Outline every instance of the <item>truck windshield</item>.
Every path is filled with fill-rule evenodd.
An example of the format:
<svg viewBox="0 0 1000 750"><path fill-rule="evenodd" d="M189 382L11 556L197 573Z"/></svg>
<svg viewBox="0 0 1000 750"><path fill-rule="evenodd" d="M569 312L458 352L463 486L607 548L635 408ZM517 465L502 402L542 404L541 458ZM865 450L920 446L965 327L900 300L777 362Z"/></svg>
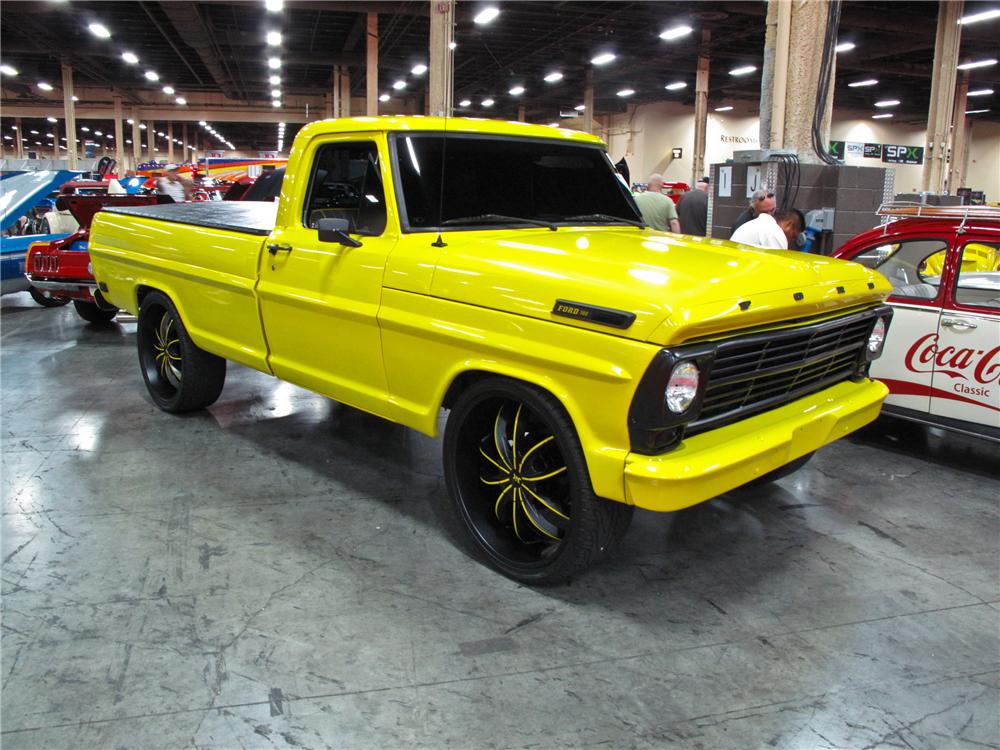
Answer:
<svg viewBox="0 0 1000 750"><path fill-rule="evenodd" d="M397 200L401 201L404 231L426 231L445 226L452 228L477 228L520 227L556 224L641 224L641 217L627 188L617 174L603 149L596 146L551 141L459 134L398 134L394 140L401 187Z"/></svg>

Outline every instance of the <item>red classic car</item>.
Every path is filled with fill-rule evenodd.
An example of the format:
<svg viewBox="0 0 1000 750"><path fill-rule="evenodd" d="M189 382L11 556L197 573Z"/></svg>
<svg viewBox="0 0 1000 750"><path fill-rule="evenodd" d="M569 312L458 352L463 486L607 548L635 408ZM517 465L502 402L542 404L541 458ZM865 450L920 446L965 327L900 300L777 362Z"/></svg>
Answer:
<svg viewBox="0 0 1000 750"><path fill-rule="evenodd" d="M896 416L1000 441L1000 208L981 206L939 207L897 203L881 207L879 214L897 219L856 236L832 254L836 257L855 261L881 272L894 287L888 302L895 308L882 357L872 364L871 374L891 388L883 410Z"/></svg>
<svg viewBox="0 0 1000 750"><path fill-rule="evenodd" d="M33 243L28 248L24 274L31 285L57 300L72 300L78 314L85 320L92 323L109 323L119 311L102 299L93 276L88 249L89 229L94 215L104 206L131 206L173 202L169 197L158 195L118 195L105 193L90 195L61 195L56 202L57 210L69 210L79 225L79 231L58 239Z"/></svg>

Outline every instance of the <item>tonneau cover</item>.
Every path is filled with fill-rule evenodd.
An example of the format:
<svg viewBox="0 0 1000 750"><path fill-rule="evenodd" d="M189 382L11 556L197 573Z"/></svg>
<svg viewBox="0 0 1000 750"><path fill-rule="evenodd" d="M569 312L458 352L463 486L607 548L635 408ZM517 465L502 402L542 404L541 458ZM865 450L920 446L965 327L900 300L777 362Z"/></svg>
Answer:
<svg viewBox="0 0 1000 750"><path fill-rule="evenodd" d="M219 229L255 235L266 236L274 229L278 204L270 202L206 201L201 202L125 207L109 207L102 209L104 213L122 214L168 222Z"/></svg>

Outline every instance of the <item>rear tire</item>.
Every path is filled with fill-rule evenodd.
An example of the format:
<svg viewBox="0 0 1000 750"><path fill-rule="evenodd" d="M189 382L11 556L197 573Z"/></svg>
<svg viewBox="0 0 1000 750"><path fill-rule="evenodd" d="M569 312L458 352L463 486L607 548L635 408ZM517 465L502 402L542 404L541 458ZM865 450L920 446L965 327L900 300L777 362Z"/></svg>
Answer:
<svg viewBox="0 0 1000 750"><path fill-rule="evenodd" d="M622 539L633 515L634 507L597 497L593 491L582 448L570 418L550 394L531 385L502 378L490 378L474 384L460 395L448 417L444 440L444 471L450 500L444 516L461 543L505 575L529 585L559 584L603 557Z"/></svg>
<svg viewBox="0 0 1000 750"><path fill-rule="evenodd" d="M79 316L89 323L101 325L110 323L115 317L118 311L117 309L111 310L101 309L96 303L78 300L73 301L76 312Z"/></svg>
<svg viewBox="0 0 1000 750"><path fill-rule="evenodd" d="M50 296L33 286L30 286L28 291L32 299L38 304L44 307L51 308L64 306L70 302L70 299L56 298Z"/></svg>
<svg viewBox="0 0 1000 750"><path fill-rule="evenodd" d="M217 400L225 382L226 360L198 348L189 336L173 303L165 294L155 291L147 294L141 304L138 315L137 342L141 372L151 397L158 407L170 413L181 413L203 409Z"/></svg>

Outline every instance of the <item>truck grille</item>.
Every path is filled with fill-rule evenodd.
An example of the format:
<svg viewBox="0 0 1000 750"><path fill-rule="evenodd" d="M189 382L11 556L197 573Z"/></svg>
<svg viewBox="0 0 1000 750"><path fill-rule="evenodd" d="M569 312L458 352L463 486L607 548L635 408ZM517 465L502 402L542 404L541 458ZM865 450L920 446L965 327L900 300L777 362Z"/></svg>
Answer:
<svg viewBox="0 0 1000 750"><path fill-rule="evenodd" d="M739 337L719 342L697 421L691 423L685 431L685 435L692 435L730 423L776 407L858 375L866 345L879 311L871 310L836 319L801 327Z"/></svg>

